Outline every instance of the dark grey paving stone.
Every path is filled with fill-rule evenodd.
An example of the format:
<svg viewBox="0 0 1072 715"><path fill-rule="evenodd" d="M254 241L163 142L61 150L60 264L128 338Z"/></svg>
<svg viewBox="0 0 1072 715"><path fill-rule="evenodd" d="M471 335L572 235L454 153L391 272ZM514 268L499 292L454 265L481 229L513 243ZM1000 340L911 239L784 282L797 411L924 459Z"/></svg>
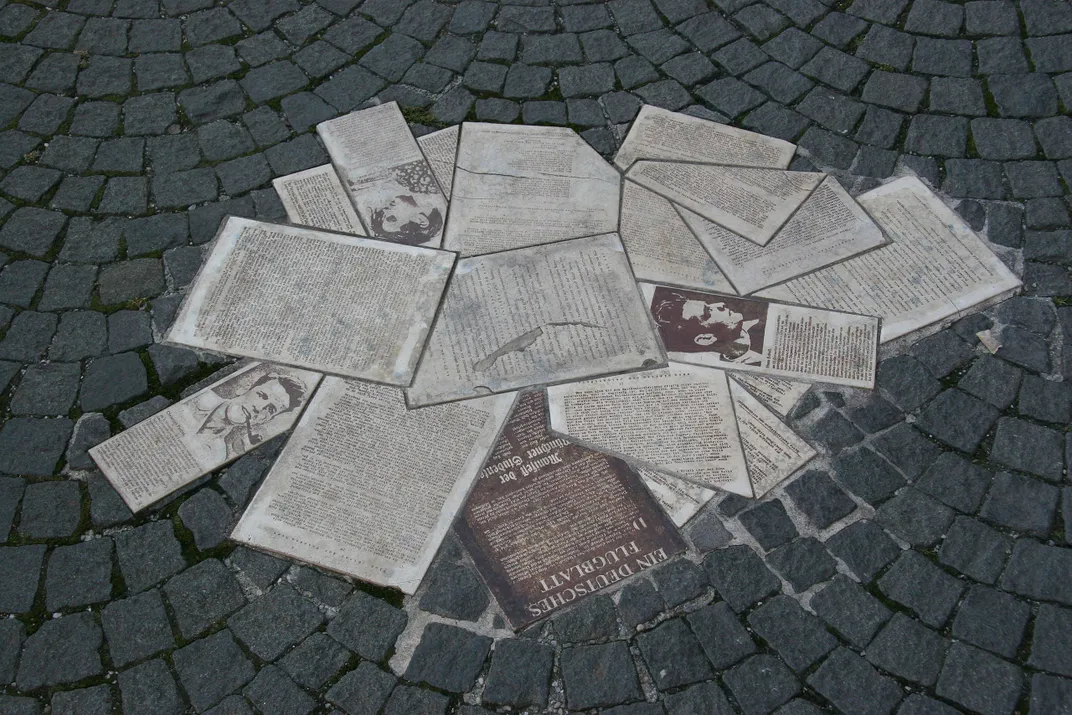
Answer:
<svg viewBox="0 0 1072 715"><path fill-rule="evenodd" d="M941 188L954 197L1003 200L1006 196L1001 167L993 162L976 159L950 159L945 162L946 176Z"/></svg>
<svg viewBox="0 0 1072 715"><path fill-rule="evenodd" d="M990 584L995 583L1004 566L1008 553L1011 549L1011 539L981 522L963 517L958 517L951 527L939 551L939 561L943 564L952 567L978 581Z"/></svg>
<svg viewBox="0 0 1072 715"><path fill-rule="evenodd" d="M120 567L129 593L137 593L181 571L186 565L179 542L175 537L172 525L167 521L158 521L115 534L116 551Z"/></svg>
<svg viewBox="0 0 1072 715"><path fill-rule="evenodd" d="M652 577L665 603L667 608L673 608L696 598L707 592L708 581L707 576L701 567L687 559L679 558L653 571Z"/></svg>
<svg viewBox="0 0 1072 715"><path fill-rule="evenodd" d="M898 356L881 362L877 373L877 385L889 400L906 412L915 410L940 392L941 385L918 360L910 356Z"/></svg>
<svg viewBox="0 0 1072 715"><path fill-rule="evenodd" d="M863 439L863 433L837 411L829 410L811 426L808 430L813 441L818 443L833 455L837 455L843 450L857 443Z"/></svg>
<svg viewBox="0 0 1072 715"><path fill-rule="evenodd" d="M25 488L26 481L20 478L0 477L0 542L7 541L9 535Z"/></svg>
<svg viewBox="0 0 1072 715"><path fill-rule="evenodd" d="M116 491L106 479L98 472L93 472L88 475L88 489L90 500L90 521L94 527L101 528L115 525L130 519L132 515L130 510Z"/></svg>
<svg viewBox="0 0 1072 715"><path fill-rule="evenodd" d="M74 535L81 522L81 490L78 483L73 481L51 481L27 484L22 499L22 507L18 530L22 535L32 539L47 539L64 538Z"/></svg>
<svg viewBox="0 0 1072 715"><path fill-rule="evenodd" d="M1022 475L1006 472L998 472L994 479L993 485L980 513L983 519L1018 532L1024 532L1041 537L1047 536L1052 528L1060 492L1056 487Z"/></svg>
<svg viewBox="0 0 1072 715"><path fill-rule="evenodd" d="M0 246L14 251L26 253L41 259L50 250L68 220L61 213L25 206L17 209L10 215L0 231ZM49 148L56 147L63 138L55 138Z"/></svg>
<svg viewBox="0 0 1072 715"><path fill-rule="evenodd" d="M966 392L987 402L1000 410L1007 408L1015 400L1022 376L1022 371L1006 362L992 356L986 355L977 360L958 382L957 386Z"/></svg>
<svg viewBox="0 0 1072 715"><path fill-rule="evenodd" d="M260 712L287 713L293 715L306 715L316 708L317 703L279 668L273 665L268 665L261 669L253 680L242 691Z"/></svg>
<svg viewBox="0 0 1072 715"><path fill-rule="evenodd" d="M702 98L708 106L731 118L739 115L764 103L766 96L734 78L722 78L709 83L695 90L696 94Z"/></svg>
<svg viewBox="0 0 1072 715"><path fill-rule="evenodd" d="M770 655L761 654L753 656L724 674L723 679L729 689L747 715L761 715L769 712L801 692L801 684L781 661Z"/></svg>
<svg viewBox="0 0 1072 715"><path fill-rule="evenodd" d="M675 618L661 624L653 630L644 632L637 636L636 641L649 671L652 675L656 685L661 690L671 689L709 679L714 676L714 671L706 658L699 642L682 618Z"/></svg>
<svg viewBox="0 0 1072 715"><path fill-rule="evenodd" d="M849 410L849 416L853 423L869 434L878 432L892 426L903 419L903 413L891 403L880 397L872 395L863 403ZM885 153L886 152L868 147L861 147L861 153L857 160L858 168L861 161L865 161L865 152L871 151ZM889 167L892 172L892 162Z"/></svg>
<svg viewBox="0 0 1072 715"><path fill-rule="evenodd" d="M575 643L612 638L617 635L618 629L613 602L608 596L594 595L583 600L554 619L555 632L562 643Z"/></svg>
<svg viewBox="0 0 1072 715"><path fill-rule="evenodd" d="M663 611L666 607L662 598L650 581L646 580L635 580L621 590L617 605L619 616L623 624L631 631L638 625L652 619Z"/></svg>
<svg viewBox="0 0 1072 715"><path fill-rule="evenodd" d="M211 549L221 544L229 534L234 522L234 515L224 499L218 492L208 488L200 490L188 499L180 506L178 514L184 526L193 534L195 544L199 550Z"/></svg>
<svg viewBox="0 0 1072 715"><path fill-rule="evenodd" d="M871 581L878 572L897 557L902 552L895 542L873 521L862 520L852 524L830 537L826 542L827 549L835 556L844 562L857 577L865 583Z"/></svg>
<svg viewBox="0 0 1072 715"><path fill-rule="evenodd" d="M842 712L865 713L890 713L902 697L902 692L896 681L880 674L862 658L846 647L840 647L807 679L807 683Z"/></svg>
<svg viewBox="0 0 1072 715"><path fill-rule="evenodd" d="M927 337L914 344L910 349L910 353L920 361L935 377L942 378L969 361L974 358L974 351L970 345L950 330L944 330Z"/></svg>
<svg viewBox="0 0 1072 715"><path fill-rule="evenodd" d="M1023 678L1021 669L986 652L965 644L954 642L949 652L935 691L940 696L954 701L977 712L988 713L1011 712L1020 696Z"/></svg>
<svg viewBox="0 0 1072 715"><path fill-rule="evenodd" d="M126 428L130 427L165 409L172 403L164 397L158 395L118 413L118 418L121 424Z"/></svg>
<svg viewBox="0 0 1072 715"><path fill-rule="evenodd" d="M186 89L179 93L178 100L188 118L196 124L200 124L222 118L239 114L246 109L245 98L240 85L232 79L225 79L208 85Z"/></svg>
<svg viewBox="0 0 1072 715"><path fill-rule="evenodd" d="M892 612L855 582L843 575L838 575L826 586L812 597L810 604L817 614L839 634L851 644L862 649L866 648L880 628L891 618Z"/></svg>
<svg viewBox="0 0 1072 715"><path fill-rule="evenodd" d="M174 679L165 662L158 658L138 665L120 673L117 677L123 711L132 715L167 715L171 714L178 715L184 711L185 706Z"/></svg>
<svg viewBox="0 0 1072 715"><path fill-rule="evenodd" d="M52 697L50 704L54 715L109 715L113 710L113 697L110 687L106 684L73 690L57 692Z"/></svg>
<svg viewBox="0 0 1072 715"><path fill-rule="evenodd" d="M332 607L339 607L353 590L351 585L342 580L308 567L298 567L290 576L290 582L300 593L316 602Z"/></svg>
<svg viewBox="0 0 1072 715"><path fill-rule="evenodd" d="M1032 712L1051 712L1058 713L1063 709L1067 709L1072 700L1072 681L1040 673L1033 676L1031 682L1031 692L1030 707Z"/></svg>
<svg viewBox="0 0 1072 715"><path fill-rule="evenodd" d="M1022 120L1006 119L980 118L971 120L972 139L981 157L992 160L1008 160L1034 157L1038 151L1035 139L1032 133L1030 124Z"/></svg>
<svg viewBox="0 0 1072 715"><path fill-rule="evenodd" d="M104 537L73 545L56 547L50 556L45 577L46 609L54 612L62 609L107 601L112 595L113 543L110 538Z"/></svg>
<svg viewBox="0 0 1072 715"><path fill-rule="evenodd" d="M254 666L245 655L231 633L226 629L197 641L175 651L172 655L172 661L184 689L192 705L200 712L218 703L226 696L237 691L254 678Z"/></svg>
<svg viewBox="0 0 1072 715"><path fill-rule="evenodd" d="M364 658L377 661L384 661L392 651L395 640L405 627L407 620L405 613L381 600L360 591L355 593L328 625L327 634Z"/></svg>
<svg viewBox="0 0 1072 715"><path fill-rule="evenodd" d="M511 640L502 640L496 643L482 698L484 702L521 708L530 706L545 707L548 700L549 685L554 653L550 646L523 639Z"/></svg>
<svg viewBox="0 0 1072 715"><path fill-rule="evenodd" d="M223 563L215 559L207 559L170 579L163 587L182 636L187 639L195 638L247 603L239 583Z"/></svg>
<svg viewBox="0 0 1072 715"><path fill-rule="evenodd" d="M884 575L878 581L878 587L885 595L911 609L926 624L934 628L941 628L948 619L959 600L964 587L959 581L936 565L920 552L910 550L903 553Z"/></svg>
<svg viewBox="0 0 1072 715"><path fill-rule="evenodd" d="M807 118L791 110L786 109L776 102L767 102L748 114L742 122L742 126L752 130L789 141L795 139L809 124Z"/></svg>
<svg viewBox="0 0 1072 715"><path fill-rule="evenodd" d="M0 694L0 706L13 715L39 715L43 712L41 703L33 698L7 695Z"/></svg>
<svg viewBox="0 0 1072 715"><path fill-rule="evenodd" d="M0 683L9 684L14 681L19 654L26 635L26 628L21 622L14 619L5 619L0 622Z"/></svg>
<svg viewBox="0 0 1072 715"><path fill-rule="evenodd" d="M32 691L44 686L52 686L76 682L104 673L99 650L103 640L100 628L91 613L78 613L45 621L37 631L28 637L25 642L16 679L17 687L23 691Z"/></svg>
<svg viewBox="0 0 1072 715"><path fill-rule="evenodd" d="M1031 73L1029 74L996 74L988 78L987 84L1001 116L1006 117L1024 118L1053 116L1057 112L1058 98L1053 82L1045 73Z"/></svg>
<svg viewBox="0 0 1072 715"><path fill-rule="evenodd" d="M116 666L121 667L174 647L174 639L165 609L159 591L154 589L128 598L111 602L102 611L101 618L112 661Z"/></svg>
<svg viewBox="0 0 1072 715"><path fill-rule="evenodd" d="M837 570L834 560L819 541L811 537L797 539L772 551L768 556L768 561L774 569L788 581L796 591L802 592L811 586L833 576Z"/></svg>
<svg viewBox="0 0 1072 715"><path fill-rule="evenodd" d="M138 355L132 352L96 358L87 367L81 388L80 403L83 410L98 410L126 402L146 393L148 389L148 382L146 370Z"/></svg>
<svg viewBox="0 0 1072 715"><path fill-rule="evenodd" d="M894 675L922 685L933 686L937 681L949 644L948 640L901 613L896 613L868 646L865 656L872 664Z"/></svg>
<svg viewBox="0 0 1072 715"><path fill-rule="evenodd" d="M920 429L951 446L968 453L973 453L998 417L998 412L993 406L956 389L948 389L937 396L922 412L916 424Z"/></svg>
<svg viewBox="0 0 1072 715"><path fill-rule="evenodd" d="M768 502L764 502L748 510L742 512L737 516L742 525L756 540L763 549L768 551L789 542L799 535L796 528L788 515L782 502L778 500L773 500Z"/></svg>
<svg viewBox="0 0 1072 715"><path fill-rule="evenodd" d="M748 622L759 636L763 638L793 670L799 673L810 667L838 645L837 639L830 635L819 619L803 610L797 602L788 596L780 595L769 600L749 615Z"/></svg>
<svg viewBox="0 0 1072 715"><path fill-rule="evenodd" d="M1072 633L1072 611L1047 604L1042 604L1039 609L1034 626L1031 653L1028 664L1039 669L1066 676L1072 675L1072 649L1069 637ZM1021 629L1014 635L1021 636L1023 629L1021 624ZM1005 643L1013 641L1010 636ZM998 628L998 623L990 626Z"/></svg>
<svg viewBox="0 0 1072 715"><path fill-rule="evenodd" d="M952 452L944 452L933 461L932 465L916 485L920 491L959 511L967 513L976 513L993 479L993 473L962 458Z"/></svg>
<svg viewBox="0 0 1072 715"><path fill-rule="evenodd" d="M964 157L968 133L968 120L963 117L951 117L931 115L916 115L910 122L908 133L905 140L905 150L919 154L950 157Z"/></svg>
<svg viewBox="0 0 1072 715"><path fill-rule="evenodd" d="M1051 481L1057 481L1061 479L1063 467L1063 448L1060 432L1025 421L1003 416L999 421L990 455L991 459L1000 464L1036 475Z"/></svg>
<svg viewBox="0 0 1072 715"><path fill-rule="evenodd" d="M1014 658L1020 645L1031 610L1028 604L1000 591L983 586L972 586L960 607L952 627L952 633L954 637L1008 658ZM1039 632L1036 625L1036 643Z"/></svg>
<svg viewBox="0 0 1072 715"><path fill-rule="evenodd" d="M711 664L718 670L723 670L756 652L756 646L751 637L727 603L719 602L704 607L688 614L686 618Z"/></svg>
<svg viewBox="0 0 1072 715"><path fill-rule="evenodd" d="M310 690L319 690L323 684L334 678L352 658L351 653L329 636L319 632L312 634L281 659L277 663L296 683Z"/></svg>
<svg viewBox="0 0 1072 715"><path fill-rule="evenodd" d="M942 537L955 516L951 509L926 495L923 491L908 486L876 510L875 520L889 531L915 547L935 546Z"/></svg>
<svg viewBox="0 0 1072 715"><path fill-rule="evenodd" d="M24 362L32 362L41 359L44 355L57 327L57 317L52 314L24 310L13 319L7 329L5 336L0 342L0 359ZM46 474L52 473L50 468Z"/></svg>
<svg viewBox="0 0 1072 715"><path fill-rule="evenodd" d="M719 594L736 612L740 612L762 599L780 591L780 582L752 549L743 545L736 545L712 552L704 559L704 565L708 578Z"/></svg>
<svg viewBox="0 0 1072 715"><path fill-rule="evenodd" d="M892 466L867 447L864 447L841 455L834 460L832 465L835 477L852 493L874 506L888 498L904 485L905 481Z"/></svg>
<svg viewBox="0 0 1072 715"><path fill-rule="evenodd" d="M289 585L278 584L263 596L228 618L227 623L232 632L256 655L265 660L273 660L293 645L305 638L323 622L324 617L314 605L294 591Z"/></svg>
<svg viewBox="0 0 1072 715"><path fill-rule="evenodd" d="M628 647L623 641L617 641L605 644L564 648L561 655L561 663L567 704L572 709L585 709L593 707L606 707L644 699Z"/></svg>
<svg viewBox="0 0 1072 715"><path fill-rule="evenodd" d="M870 444L873 448L895 466L911 481L916 480L942 453L938 447L909 424L901 424L875 438Z"/></svg>
<svg viewBox="0 0 1072 715"><path fill-rule="evenodd" d="M328 690L325 696L327 700L351 713L377 713L382 708L396 682L396 678L367 661L362 661L356 669L346 674Z"/></svg>
<svg viewBox="0 0 1072 715"><path fill-rule="evenodd" d="M0 547L0 567L5 575L4 581L0 581L0 610L6 613L15 614L28 612L32 609L41 577L41 569L46 547L42 545Z"/></svg>
<svg viewBox="0 0 1072 715"><path fill-rule="evenodd" d="M74 403L78 389L78 384L81 374L80 366L76 363L54 363L30 365L26 370L10 401L11 412L15 415L66 415Z"/></svg>

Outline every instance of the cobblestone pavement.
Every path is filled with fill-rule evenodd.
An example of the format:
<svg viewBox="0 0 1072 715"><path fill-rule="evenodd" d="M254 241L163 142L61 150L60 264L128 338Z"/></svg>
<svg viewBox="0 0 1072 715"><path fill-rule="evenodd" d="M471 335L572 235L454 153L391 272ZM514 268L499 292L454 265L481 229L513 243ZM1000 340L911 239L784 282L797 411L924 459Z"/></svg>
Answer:
<svg viewBox="0 0 1072 715"><path fill-rule="evenodd" d="M939 2L935 0L519 0L499 3L441 0L0 0L0 474L0 613L0 687L0 713L305 713L478 714L502 708L636 715L703 713L1072 712L1072 489L1064 473L1072 394L1064 381L1072 324L1068 187L1072 176L1072 8L1066 0ZM422 591L410 600L232 545L225 536L280 445L269 444L150 513L133 517L87 459L86 448L162 407L222 366L212 358L157 344L222 214L281 218L269 179L328 161L311 127L374 99L399 101L418 132L468 119L569 124L602 153L611 154L643 101L788 138L858 191L905 165L960 201L958 211L1025 270L1025 296L973 315L881 364L878 394L812 391L796 409L794 424L824 451L812 468L758 504L735 497L718 500L689 527L691 554L512 638L458 544L448 541ZM1005 345L992 357L973 335L993 325Z"/></svg>

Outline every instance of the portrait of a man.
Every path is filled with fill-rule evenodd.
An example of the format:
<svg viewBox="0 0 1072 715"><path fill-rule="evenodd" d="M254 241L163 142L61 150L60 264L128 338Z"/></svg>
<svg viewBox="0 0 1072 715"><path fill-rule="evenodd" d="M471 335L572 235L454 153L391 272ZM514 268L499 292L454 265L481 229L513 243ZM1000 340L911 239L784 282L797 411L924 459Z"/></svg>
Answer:
<svg viewBox="0 0 1072 715"><path fill-rule="evenodd" d="M655 290L650 310L667 350L671 352L701 352L718 354L720 361L748 365L761 365L767 304L762 302L676 289L659 286Z"/></svg>
<svg viewBox="0 0 1072 715"><path fill-rule="evenodd" d="M242 373L210 390L195 403L194 407L199 423L197 435L218 437L226 451L225 458L229 459L248 451L265 440L273 420L285 414L293 412L301 407L308 393L308 388L303 382L277 366L265 364L259 368Z"/></svg>
<svg viewBox="0 0 1072 715"><path fill-rule="evenodd" d="M427 164L422 160L390 169L390 178L377 187L376 194L378 198L367 207L367 216L370 232L376 237L390 241L410 245L419 245L431 241L440 235L444 225L445 199Z"/></svg>

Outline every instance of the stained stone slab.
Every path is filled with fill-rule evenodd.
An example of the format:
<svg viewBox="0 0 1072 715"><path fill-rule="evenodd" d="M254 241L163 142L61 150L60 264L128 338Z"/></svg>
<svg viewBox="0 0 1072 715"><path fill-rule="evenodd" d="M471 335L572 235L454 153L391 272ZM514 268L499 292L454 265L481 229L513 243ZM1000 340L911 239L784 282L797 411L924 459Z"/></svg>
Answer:
<svg viewBox="0 0 1072 715"><path fill-rule="evenodd" d="M838 575L826 586L812 597L810 604L819 616L852 644L861 649L866 648L880 628L891 618L892 612L855 582L843 575Z"/></svg>
<svg viewBox="0 0 1072 715"><path fill-rule="evenodd" d="M91 613L79 613L47 621L32 635L25 642L16 680L18 688L26 692L40 687L72 683L103 673L103 668L99 651L103 641L102 634Z"/></svg>

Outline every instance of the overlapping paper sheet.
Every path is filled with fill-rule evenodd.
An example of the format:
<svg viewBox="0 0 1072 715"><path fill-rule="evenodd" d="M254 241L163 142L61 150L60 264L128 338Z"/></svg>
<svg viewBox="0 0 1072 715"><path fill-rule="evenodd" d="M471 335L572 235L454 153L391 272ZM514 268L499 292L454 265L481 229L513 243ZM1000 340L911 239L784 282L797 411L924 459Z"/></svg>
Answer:
<svg viewBox="0 0 1072 715"><path fill-rule="evenodd" d="M874 385L880 320L876 317L775 302L758 298L747 298L695 291L671 286L641 283L641 288L670 361L757 373L796 380L824 382L872 389Z"/></svg>
<svg viewBox="0 0 1072 715"><path fill-rule="evenodd" d="M796 148L792 143L772 137L724 125L645 104L640 110L613 162L625 172L636 160L662 160L785 169L789 166Z"/></svg>
<svg viewBox="0 0 1072 715"><path fill-rule="evenodd" d="M881 341L885 343L970 311L980 309L1011 296L1022 284L970 228L916 177L904 177L859 196L858 201L893 240L888 245L762 292L763 296L834 309L855 310L883 317Z"/></svg>
<svg viewBox="0 0 1072 715"><path fill-rule="evenodd" d="M815 451L764 405L720 369L671 363L666 369L609 377L547 388L552 430L593 448L619 455L646 467L709 488L716 488L750 497L760 497L815 456ZM652 489L658 497L661 485L656 484ZM705 496L693 493L693 503ZM661 490L674 491L672 482ZM687 506L690 500L678 498Z"/></svg>
<svg viewBox="0 0 1072 715"><path fill-rule="evenodd" d="M718 493L714 490L655 470L637 467L636 470L654 497L676 526L683 526L709 501Z"/></svg>
<svg viewBox="0 0 1072 715"><path fill-rule="evenodd" d="M412 386L407 391L407 404L414 407L522 388L662 365L666 361L652 328L618 235L606 234L459 260Z"/></svg>
<svg viewBox="0 0 1072 715"><path fill-rule="evenodd" d="M419 146L431 168L433 173L448 201L451 196L453 175L460 129L460 125L456 125L421 136L417 140Z"/></svg>
<svg viewBox="0 0 1072 715"><path fill-rule="evenodd" d="M541 244L559 240L618 231L620 174L572 130L562 127L499 125L467 122L462 127L455 168L444 248L470 256Z"/></svg>
<svg viewBox="0 0 1072 715"><path fill-rule="evenodd" d="M446 198L396 103L390 102L318 124L317 131L369 235L401 244L440 247L447 210Z"/></svg>
<svg viewBox="0 0 1072 715"><path fill-rule="evenodd" d="M679 215L670 201L627 179L623 184L620 235L637 279L655 282L665 282L721 292L734 292L732 286Z"/></svg>
<svg viewBox="0 0 1072 715"><path fill-rule="evenodd" d="M685 208L680 209L682 217L738 294L749 294L880 246L887 242L881 230L833 177L827 176L765 246L760 246Z"/></svg>
<svg viewBox="0 0 1072 715"><path fill-rule="evenodd" d="M634 470L623 461L550 434L546 419L545 398L541 390L521 393L514 411L454 527L513 628L518 629L569 604L660 563L686 548L674 525L652 497Z"/></svg>
<svg viewBox="0 0 1072 715"><path fill-rule="evenodd" d="M548 398L551 429L590 447L633 460L642 465L710 487L714 487L751 497L747 469L726 373L681 365L666 368L548 387Z"/></svg>
<svg viewBox="0 0 1072 715"><path fill-rule="evenodd" d="M231 536L237 541L412 594L419 584L429 564L478 475L515 401L515 395L500 395L459 403L407 411L400 389L334 377L326 378Z"/></svg>
<svg viewBox="0 0 1072 715"><path fill-rule="evenodd" d="M280 198L290 222L301 225L358 236L366 235L358 217L334 169L329 163L273 180L273 186Z"/></svg>
<svg viewBox="0 0 1072 715"><path fill-rule="evenodd" d="M737 382L745 386L767 406L783 417L788 415L792 409L800 399L812 386L808 383L795 381L752 373L736 372L733 377Z"/></svg>
<svg viewBox="0 0 1072 715"><path fill-rule="evenodd" d="M202 269L191 288L166 339L171 342L229 354L279 362L313 370L398 385L409 385L456 256L447 252L229 216L222 225Z"/></svg>
<svg viewBox="0 0 1072 715"><path fill-rule="evenodd" d="M760 246L766 245L820 183L825 175L817 172L799 172L760 168L725 166L680 162L644 161L635 162L626 174L627 178Z"/></svg>
<svg viewBox="0 0 1072 715"><path fill-rule="evenodd" d="M289 429L296 421L321 379L318 373L265 362L254 362L171 406L151 416L89 450L89 454L131 510L137 512Z"/></svg>

